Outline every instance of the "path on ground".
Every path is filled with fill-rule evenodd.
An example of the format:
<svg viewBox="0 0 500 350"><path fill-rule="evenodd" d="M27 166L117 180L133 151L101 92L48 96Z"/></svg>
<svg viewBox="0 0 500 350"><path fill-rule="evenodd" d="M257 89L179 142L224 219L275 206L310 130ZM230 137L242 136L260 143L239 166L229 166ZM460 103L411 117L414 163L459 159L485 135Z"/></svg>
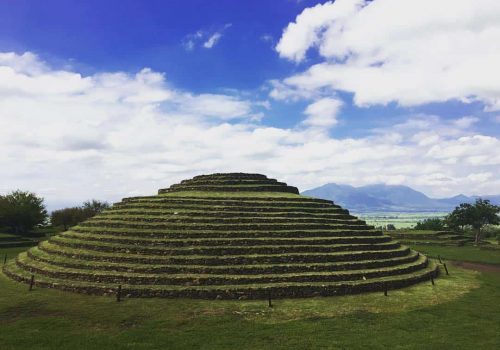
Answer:
<svg viewBox="0 0 500 350"><path fill-rule="evenodd" d="M462 268L483 272L500 273L500 265L496 265L480 263L476 263L459 261L455 261L452 265L458 266Z"/></svg>

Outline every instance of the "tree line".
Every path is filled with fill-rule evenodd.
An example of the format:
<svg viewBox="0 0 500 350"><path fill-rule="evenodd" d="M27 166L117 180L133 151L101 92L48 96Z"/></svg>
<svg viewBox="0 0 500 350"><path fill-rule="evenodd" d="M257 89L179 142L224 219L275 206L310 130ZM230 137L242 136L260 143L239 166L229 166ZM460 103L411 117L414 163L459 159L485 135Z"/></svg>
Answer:
<svg viewBox="0 0 500 350"><path fill-rule="evenodd" d="M111 206L106 202L94 200L86 201L80 206L66 208L53 211L49 216L44 203L44 199L31 192L17 190L6 195L0 195L0 227L5 227L15 234L24 234L28 233L38 226L50 225L60 227L66 230L70 227L90 218ZM488 225L500 225L499 215L500 211L500 206L491 204L489 200L479 198L473 204L467 203L462 203L443 219L437 218L429 218L416 224L415 229L420 230L439 230L450 229L463 231L468 228L473 230L475 237L475 243L478 244L481 240L484 227Z"/></svg>
<svg viewBox="0 0 500 350"><path fill-rule="evenodd" d="M75 225L92 217L109 207L109 203L94 200L84 202L82 206L71 207L53 211L50 217L51 224L54 226L62 226L65 231L70 227Z"/></svg>
<svg viewBox="0 0 500 350"><path fill-rule="evenodd" d="M18 190L5 195L0 195L0 226L5 228L16 234L21 235L26 234L32 231L37 227L52 225L53 226L61 227L65 230L93 216L110 207L109 203L93 199L85 202L80 206L71 207L53 211L49 214L44 203L44 199L31 192Z"/></svg>
<svg viewBox="0 0 500 350"><path fill-rule="evenodd" d="M500 225L500 219L499 215L500 211L500 206L494 205L488 200L477 198L474 204L468 203L463 203L458 206L449 214L442 219L438 218L430 218L417 223L414 229L421 230L440 230L449 229L457 231L464 231L467 229L471 229L474 234L475 245L479 244L482 238L484 228L488 225Z"/></svg>

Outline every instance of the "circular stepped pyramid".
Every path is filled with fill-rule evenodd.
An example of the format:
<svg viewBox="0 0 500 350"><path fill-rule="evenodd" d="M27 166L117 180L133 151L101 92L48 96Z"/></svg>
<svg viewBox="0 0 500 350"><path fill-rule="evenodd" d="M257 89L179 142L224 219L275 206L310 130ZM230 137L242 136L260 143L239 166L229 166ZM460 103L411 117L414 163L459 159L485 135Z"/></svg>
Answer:
<svg viewBox="0 0 500 350"><path fill-rule="evenodd" d="M4 266L4 273L15 280L29 282L32 274L36 275L36 285L91 294L112 294L122 284L122 294L132 297L177 297L242 299L296 297L339 295L404 287L427 279L438 274L437 267L424 256L398 243L330 201L300 196L296 188L258 174L229 173L198 176L161 190L157 196L126 198L101 214L32 248Z"/></svg>

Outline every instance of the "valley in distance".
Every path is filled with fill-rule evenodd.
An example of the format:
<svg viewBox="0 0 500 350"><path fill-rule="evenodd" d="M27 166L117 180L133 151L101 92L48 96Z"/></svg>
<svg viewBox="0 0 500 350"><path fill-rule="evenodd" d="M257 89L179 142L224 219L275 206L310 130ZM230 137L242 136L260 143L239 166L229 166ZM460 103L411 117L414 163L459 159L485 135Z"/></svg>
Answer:
<svg viewBox="0 0 500 350"><path fill-rule="evenodd" d="M461 194L447 198L431 198L423 193L408 186L398 185L375 184L356 187L350 185L329 183L318 187L304 191L300 194L318 198L331 200L345 208L349 208L353 214L365 220L371 225L384 227L391 223L397 228L407 228L414 227L417 222L430 218L437 217L442 218L461 203L474 203L477 198L489 199L492 204L500 205L500 195L480 195L468 196Z"/></svg>

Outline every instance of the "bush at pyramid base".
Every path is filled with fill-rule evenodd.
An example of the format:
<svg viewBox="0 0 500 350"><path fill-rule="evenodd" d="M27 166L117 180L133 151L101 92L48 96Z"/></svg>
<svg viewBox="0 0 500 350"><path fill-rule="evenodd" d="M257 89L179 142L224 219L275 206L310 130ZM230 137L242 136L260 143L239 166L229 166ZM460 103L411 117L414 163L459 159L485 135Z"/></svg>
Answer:
<svg viewBox="0 0 500 350"><path fill-rule="evenodd" d="M176 297L242 299L323 296L348 294L404 287L436 276L438 269L426 257L401 245L332 202L299 195L296 188L258 174L230 173L203 175L159 191L157 196L127 198L101 214L19 255L16 260L5 265L4 272L15 280L29 282L33 273L37 286L94 294L114 294L120 284L123 296L138 297Z"/></svg>

